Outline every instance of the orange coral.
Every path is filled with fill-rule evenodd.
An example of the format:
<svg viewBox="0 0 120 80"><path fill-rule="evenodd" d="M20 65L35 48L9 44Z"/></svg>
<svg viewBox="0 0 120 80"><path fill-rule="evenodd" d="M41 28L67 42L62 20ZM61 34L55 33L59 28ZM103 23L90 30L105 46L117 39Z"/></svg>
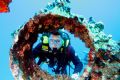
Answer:
<svg viewBox="0 0 120 80"><path fill-rule="evenodd" d="M9 7L8 6L11 1L12 0L0 0L0 13L5 12L9 12Z"/></svg>

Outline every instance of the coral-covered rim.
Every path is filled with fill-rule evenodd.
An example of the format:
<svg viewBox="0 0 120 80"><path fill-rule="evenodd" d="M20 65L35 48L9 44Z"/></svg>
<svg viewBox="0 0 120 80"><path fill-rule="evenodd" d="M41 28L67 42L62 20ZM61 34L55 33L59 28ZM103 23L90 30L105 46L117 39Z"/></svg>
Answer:
<svg viewBox="0 0 120 80"><path fill-rule="evenodd" d="M15 66L15 65L21 70L23 74L22 75L26 78L33 78L31 79L43 77L41 74L41 70L39 68L31 57L30 54L31 56L31 50L33 45L36 41L38 36L38 34L45 32L49 32L55 30L61 29L63 28L73 34L77 37L78 37L83 41L84 41L87 47L92 48L93 48L92 41L89 35L89 31L87 30L86 26L79 22L77 17L76 16L73 18L69 18L58 15L48 14L41 14L34 16L34 18L29 20L24 26L24 27L20 29L18 34L17 36L18 40L14 42L13 46L10 51L11 68L13 71L14 73L14 69L15 70L13 66ZM45 77L45 73L42 72L44 75L44 77L49 78L46 76L50 76L48 77L53 78L49 75L47 73ZM87 37L84 37L85 36Z"/></svg>
<svg viewBox="0 0 120 80"><path fill-rule="evenodd" d="M15 38L14 41L14 43L11 49L10 50L10 66L15 79L17 79L19 80L20 78L25 79L36 80L41 78L49 80L53 80L54 77L49 74L46 72L41 70L37 64L35 62L33 58L32 60L31 54L32 54L31 52L33 44L37 41L38 34L42 34L44 32L49 32L54 30L63 29L63 28L68 31L72 34L74 34L74 36L79 38L85 43L86 47L90 48L89 57L89 61L87 66L82 76L81 75L81 79L87 77L91 74L92 79L101 80L102 76L107 78L107 75L105 76L102 74L109 74L111 77L112 75L114 80L115 78L114 74L116 75L120 73L116 70L119 70L120 66L118 65L113 65L119 63L119 59L118 59L113 55L111 54L113 53L112 50L107 50L99 49L97 53L95 50L93 42L94 44L94 42L91 35L90 37L90 33L88 29L87 30L87 26L80 22L77 16L75 16L72 18L68 18L63 16L52 14L45 14L41 13L37 15L36 15L26 23L23 27L19 29L18 33ZM60 80L61 79L64 77L64 79L69 80L71 79L67 76L57 76L56 79ZM108 59L113 59L112 62L110 62L104 57L108 57ZM109 69L113 69L113 71L109 72ZM118 55L119 56L117 52L116 55ZM107 72L104 71L108 70L107 71ZM108 65L109 67L108 69ZM97 72L98 71L100 72Z"/></svg>

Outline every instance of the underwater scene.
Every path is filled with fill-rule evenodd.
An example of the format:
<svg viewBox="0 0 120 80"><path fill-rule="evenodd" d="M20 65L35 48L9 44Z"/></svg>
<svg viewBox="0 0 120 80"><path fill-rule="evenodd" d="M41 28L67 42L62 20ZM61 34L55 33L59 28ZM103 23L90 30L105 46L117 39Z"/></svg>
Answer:
<svg viewBox="0 0 120 80"><path fill-rule="evenodd" d="M0 23L1 29L0 34L1 38L0 47L1 52L0 65L0 70L1 80L120 80L120 31L119 33L120 27L120 5L120 1L116 0L105 0L107 1L101 0L93 0L91 1L85 0L30 0L0 0Z"/></svg>

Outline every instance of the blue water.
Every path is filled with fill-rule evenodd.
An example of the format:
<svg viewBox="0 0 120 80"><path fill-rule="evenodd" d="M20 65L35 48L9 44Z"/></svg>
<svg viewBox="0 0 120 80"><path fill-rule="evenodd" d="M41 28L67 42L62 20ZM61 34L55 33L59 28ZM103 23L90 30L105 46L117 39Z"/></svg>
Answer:
<svg viewBox="0 0 120 80"><path fill-rule="evenodd" d="M17 0L13 0L11 4L10 5L10 13L0 13L0 49L1 53L0 54L0 80L14 80L11 73L9 65L9 50L12 44L12 40L11 34L13 31L18 29L21 25L26 23L29 19L30 18L32 18L36 12L39 12L39 10L44 9L47 3L50 2L55 1L53 0ZM73 13L77 14L82 15L86 18L88 18L92 16L96 21L103 21L105 26L104 32L107 34L112 34L114 40L120 40L120 31L119 33L120 27L120 0L71 0L71 7L72 13ZM72 38L72 44L74 47L77 53L79 53L80 58L83 59L84 59L86 55L84 55L89 49L86 48L83 42L76 38ZM79 47L75 47L78 46L78 42L80 45ZM72 35L71 35L72 37L74 36Z"/></svg>

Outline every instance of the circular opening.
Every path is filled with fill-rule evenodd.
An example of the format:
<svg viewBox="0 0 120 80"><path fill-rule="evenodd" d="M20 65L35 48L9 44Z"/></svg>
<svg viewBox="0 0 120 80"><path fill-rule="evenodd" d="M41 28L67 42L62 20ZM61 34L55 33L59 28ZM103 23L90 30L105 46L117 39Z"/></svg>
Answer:
<svg viewBox="0 0 120 80"><path fill-rule="evenodd" d="M59 15L47 14L41 14L34 16L34 18L29 20L29 22L28 22L20 29L18 34L15 39L18 38L18 40L15 40L13 46L10 51L10 60L11 69L15 78L19 78L16 76L20 76L21 78L30 79L38 79L42 78L53 79L54 77L49 74L46 73L48 72L43 72L31 56L32 49L35 42L36 42L39 35L37 34L42 34L44 32L49 32L55 30L61 29L63 28L72 34L76 37L80 38L83 42L85 42L86 47L93 49L94 49L94 47L92 43L92 41L89 35L89 31L87 30L86 26L82 24L78 21L77 17L71 18L64 17ZM61 76L57 76L58 80L60 77ZM67 79L70 78L66 76L65 78Z"/></svg>

